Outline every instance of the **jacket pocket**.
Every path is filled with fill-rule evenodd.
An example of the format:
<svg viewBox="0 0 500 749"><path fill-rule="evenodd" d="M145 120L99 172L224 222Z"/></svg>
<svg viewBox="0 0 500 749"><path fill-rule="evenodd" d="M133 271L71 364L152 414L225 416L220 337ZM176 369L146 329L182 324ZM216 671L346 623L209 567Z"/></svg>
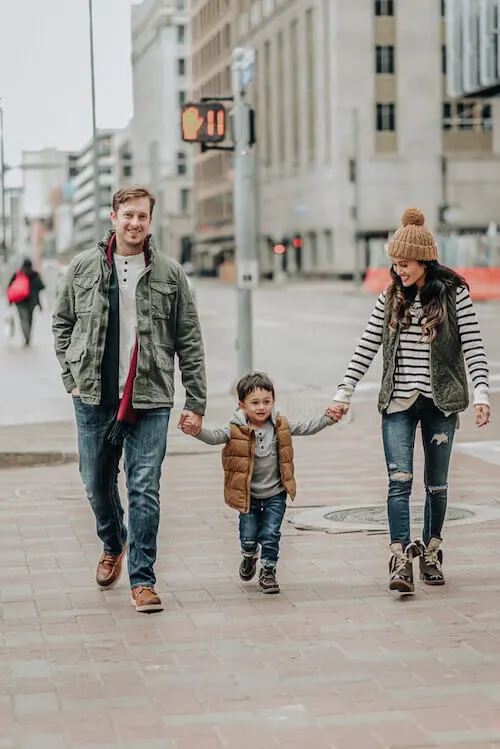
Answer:
<svg viewBox="0 0 500 749"><path fill-rule="evenodd" d="M73 285L75 301L75 311L77 314L89 313L92 309L98 277L95 273L86 273L74 277Z"/></svg>
<svg viewBox="0 0 500 749"><path fill-rule="evenodd" d="M84 353L85 349L85 345L82 343L74 346L70 346L67 350L65 356L67 363L75 363L80 361Z"/></svg>
<svg viewBox="0 0 500 749"><path fill-rule="evenodd" d="M150 281L151 307L151 313L153 317L162 318L169 318L174 307L177 291L177 286L168 282L154 281Z"/></svg>
<svg viewBox="0 0 500 749"><path fill-rule="evenodd" d="M174 370L174 359L173 355L169 353L167 349L162 349L154 345L153 350L153 355L155 362L157 366L161 371L169 374L173 374Z"/></svg>

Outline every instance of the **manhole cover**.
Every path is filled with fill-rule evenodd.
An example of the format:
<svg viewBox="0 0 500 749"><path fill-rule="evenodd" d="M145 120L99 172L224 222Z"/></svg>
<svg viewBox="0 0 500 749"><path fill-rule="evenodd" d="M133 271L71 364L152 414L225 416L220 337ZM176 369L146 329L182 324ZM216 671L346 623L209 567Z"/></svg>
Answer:
<svg viewBox="0 0 500 749"><path fill-rule="evenodd" d="M346 508L331 511L324 514L325 519L332 522L339 522L350 523L358 525L372 524L378 527L382 526L387 526L387 511L386 506L378 506L366 506ZM452 507L448 507L446 517L446 523L474 517L474 512L464 508ZM423 524L423 507L417 508L410 510L411 523Z"/></svg>
<svg viewBox="0 0 500 749"><path fill-rule="evenodd" d="M386 501L375 504L353 506L348 504L317 508L306 509L288 517L288 522L298 529L307 530L318 530L336 533L348 533L361 531L387 533L388 527ZM446 522L461 525L473 524L488 521L500 521L500 499L493 498L490 505L452 505L448 507ZM414 501L410 511L412 528L421 528L423 523L423 502Z"/></svg>

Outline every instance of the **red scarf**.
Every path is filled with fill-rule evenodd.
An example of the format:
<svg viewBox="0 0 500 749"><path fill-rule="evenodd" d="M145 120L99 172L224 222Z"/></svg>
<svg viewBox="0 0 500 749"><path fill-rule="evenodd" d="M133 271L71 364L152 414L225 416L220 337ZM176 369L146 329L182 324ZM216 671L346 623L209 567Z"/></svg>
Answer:
<svg viewBox="0 0 500 749"><path fill-rule="evenodd" d="M137 412L133 407L132 401L133 397L133 388L137 370L138 356L138 338L137 335L131 359L129 370L124 388L124 391L119 406L117 417L117 422L123 423L134 424L137 420ZM111 267L115 261L113 257L116 245L116 234L113 234L110 239L107 250L107 261ZM149 245L147 238L144 245L144 252L145 264L148 265L150 260Z"/></svg>

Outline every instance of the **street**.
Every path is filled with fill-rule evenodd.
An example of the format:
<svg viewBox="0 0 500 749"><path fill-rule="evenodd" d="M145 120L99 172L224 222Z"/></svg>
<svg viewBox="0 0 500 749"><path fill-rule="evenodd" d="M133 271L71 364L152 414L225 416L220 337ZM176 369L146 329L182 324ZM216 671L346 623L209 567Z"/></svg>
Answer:
<svg viewBox="0 0 500 749"><path fill-rule="evenodd" d="M157 571L165 612L151 616L137 615L129 604L126 576L113 592L95 589L94 566L100 551L76 463L0 470L0 749L272 749L391 749L445 747L488 749L500 747L500 426L498 303L477 306L492 370L492 425L477 431L470 408L462 417L450 477L449 512L444 545L446 585L435 589L417 581L415 597L402 599L387 592L386 478L375 399L380 362L376 361L355 398L351 422L294 442L299 494L286 513L278 575L282 591L280 596L262 596L255 581L244 585L238 578L237 515L223 504L220 448L209 448L179 433L172 422L162 484L162 514ZM282 410L293 418L321 412L332 397L375 299L340 283L303 282L279 288L264 284L255 295L255 365L274 377ZM18 342L0 344L0 453L75 452L71 400L64 394L52 353L48 314L38 318L32 350L21 349ZM197 296L205 337L210 398L206 421L212 425L226 423L235 405L234 290L215 281L197 282ZM419 516L422 505L422 457L419 445L414 470L413 515ZM419 520L414 520L414 535L420 535ZM175 411L183 406L179 388Z"/></svg>

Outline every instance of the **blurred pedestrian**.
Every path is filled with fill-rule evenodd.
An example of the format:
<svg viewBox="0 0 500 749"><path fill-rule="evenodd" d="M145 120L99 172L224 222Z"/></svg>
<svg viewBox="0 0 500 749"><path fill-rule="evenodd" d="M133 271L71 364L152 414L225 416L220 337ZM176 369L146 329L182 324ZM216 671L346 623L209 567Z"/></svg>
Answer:
<svg viewBox="0 0 500 749"><path fill-rule="evenodd" d="M437 246L434 236L424 224L424 216L420 210L411 208L405 211L401 224L388 244L392 281L380 296L328 413L340 418L348 409L354 389L368 369L380 346L383 351L383 371L378 407L382 415L382 435L388 474L388 514L390 533L390 590L406 593L414 593L413 558L419 556L420 578L429 585L444 584L442 544L442 532L447 506L448 471L458 414L469 406L469 394L464 358L474 387L473 401L477 427L485 426L490 420L488 365L477 318L466 281L451 269L439 264ZM424 479L426 493L422 539L412 543L410 529L410 496L412 488L414 443L417 423L420 423L425 460Z"/></svg>
<svg viewBox="0 0 500 749"><path fill-rule="evenodd" d="M24 259L21 267L10 279L7 290L7 298L10 304L16 306L20 321L22 332L26 347L30 345L33 322L34 310L38 307L41 311L40 293L45 287L43 282L38 272L33 269L32 261L29 259Z"/></svg>
<svg viewBox="0 0 500 749"><path fill-rule="evenodd" d="M114 227L92 250L79 254L72 262L60 285L53 318L56 355L61 365L64 387L73 397L78 436L80 471L90 504L96 518L97 533L103 544L103 552L97 565L96 580L100 588L110 588L119 581L126 547L132 602L138 612L158 611L164 607L156 588L155 565L160 511L159 497L160 473L166 450L168 424L174 397L174 355L178 356L186 398L179 425L189 419L190 429L199 430L205 408L206 392L205 366L202 336L196 308L184 273L179 264L158 250L149 231L156 198L146 189L130 187L117 191L113 197L111 219ZM127 531L118 490L118 466L123 451L129 506Z"/></svg>
<svg viewBox="0 0 500 749"><path fill-rule="evenodd" d="M259 583L262 593L273 594L281 592L276 577L276 570L279 553L280 531L286 508L287 494L294 500L296 493L294 470L292 436L302 436L313 435L335 422L332 418L323 414L307 420L290 422L275 407L275 386L266 374L257 372L243 376L237 384L238 407L228 425L221 428L203 428L198 432L191 430L191 434L209 445L223 444L222 461L224 472L224 499L229 506L239 511L239 533L242 558L239 568L240 580L249 581L255 576L260 544L261 553ZM188 431L189 423L185 423L183 431Z"/></svg>

